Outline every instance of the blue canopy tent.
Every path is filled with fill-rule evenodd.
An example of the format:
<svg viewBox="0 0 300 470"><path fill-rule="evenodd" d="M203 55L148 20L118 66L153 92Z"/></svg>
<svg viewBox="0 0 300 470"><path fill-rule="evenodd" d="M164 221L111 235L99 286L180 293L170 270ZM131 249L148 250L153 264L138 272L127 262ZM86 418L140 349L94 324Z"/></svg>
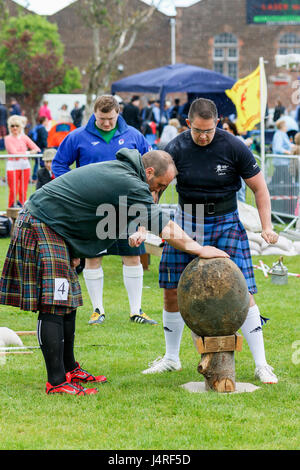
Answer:
<svg viewBox="0 0 300 470"><path fill-rule="evenodd" d="M166 94L173 92L184 92L188 94L188 101L190 102L197 97L203 97L211 99L215 102L220 116L227 116L235 112L235 106L225 93L225 89L231 89L235 82L232 78L223 75L214 71L191 65L181 63L173 65L168 65L129 76L111 84L111 93L125 92L144 93L154 93L159 95L161 104L165 101Z"/></svg>

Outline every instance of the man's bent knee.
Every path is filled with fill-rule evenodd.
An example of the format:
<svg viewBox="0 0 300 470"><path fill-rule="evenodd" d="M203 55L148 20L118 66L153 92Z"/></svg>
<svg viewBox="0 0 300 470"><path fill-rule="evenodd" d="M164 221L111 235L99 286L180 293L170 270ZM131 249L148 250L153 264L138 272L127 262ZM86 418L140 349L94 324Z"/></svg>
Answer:
<svg viewBox="0 0 300 470"><path fill-rule="evenodd" d="M136 266L140 264L141 263L140 258L140 256L122 256L122 260L124 264L124 265L129 266Z"/></svg>
<svg viewBox="0 0 300 470"><path fill-rule="evenodd" d="M86 258L85 263L85 269L97 269L101 267L102 261L102 257L99 257L95 258Z"/></svg>

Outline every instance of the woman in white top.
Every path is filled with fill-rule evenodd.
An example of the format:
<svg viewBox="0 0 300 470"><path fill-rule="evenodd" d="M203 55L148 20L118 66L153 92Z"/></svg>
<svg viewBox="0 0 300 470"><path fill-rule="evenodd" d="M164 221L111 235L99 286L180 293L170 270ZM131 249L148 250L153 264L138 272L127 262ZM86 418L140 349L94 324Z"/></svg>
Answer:
<svg viewBox="0 0 300 470"><path fill-rule="evenodd" d="M163 129L158 146L159 149L164 149L166 145L178 135L178 131L180 127L180 123L179 123L178 119L174 118L169 120L168 125L166 125Z"/></svg>
<svg viewBox="0 0 300 470"><path fill-rule="evenodd" d="M59 111L58 119L58 123L64 122L67 123L72 123L73 121L71 115L68 110L67 108L68 108L66 104L63 104Z"/></svg>

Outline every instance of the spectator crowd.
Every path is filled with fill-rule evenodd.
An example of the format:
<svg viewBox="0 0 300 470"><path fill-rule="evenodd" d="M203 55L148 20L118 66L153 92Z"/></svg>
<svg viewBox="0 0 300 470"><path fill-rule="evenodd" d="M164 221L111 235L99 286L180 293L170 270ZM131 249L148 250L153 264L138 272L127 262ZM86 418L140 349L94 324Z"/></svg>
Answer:
<svg viewBox="0 0 300 470"><path fill-rule="evenodd" d="M53 120L53 115L46 100L42 102L37 114L35 125L30 125L24 111L16 99L12 97L7 105L0 102L0 150L6 150L8 154L32 154L38 152L40 156L34 158L33 169L25 157L8 159L5 178L10 188L9 206L23 206L24 196L26 201L28 183L30 179L36 185L38 176L38 170L45 167L43 156L44 152L48 147L57 149L62 141L68 133L82 126L84 117L85 105L81 105L79 101L75 101L73 109L69 112L67 104L63 104L57 111L57 120ZM187 129L186 121L188 114L190 103L186 102L182 104L180 99L166 100L163 104L157 99L150 100L143 96L134 95L128 102L119 100L120 108L120 114L128 125L133 127L141 133L152 148L163 150L172 139ZM266 125L267 133L270 134L268 151L277 154L291 155L298 151L295 142L299 140L300 106L290 112L278 99L273 111L266 119ZM260 152L260 143L257 135L248 132L244 135L239 135L235 123L235 115L221 117L219 126L234 135L245 143L250 149ZM284 165L287 169L288 160L278 159L276 163L276 172L284 172ZM15 132L15 138L12 137L11 117L14 122L18 120L20 133ZM239 199L245 202L245 185L242 181L242 188L238 195ZM11 142L23 142L22 147L11 145ZM19 136L27 135L26 144L24 137Z"/></svg>

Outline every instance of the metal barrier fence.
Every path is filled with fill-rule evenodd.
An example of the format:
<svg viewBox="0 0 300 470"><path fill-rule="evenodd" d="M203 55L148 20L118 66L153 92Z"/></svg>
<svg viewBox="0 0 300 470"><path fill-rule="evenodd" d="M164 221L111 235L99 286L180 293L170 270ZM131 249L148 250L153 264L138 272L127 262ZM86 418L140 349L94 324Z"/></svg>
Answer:
<svg viewBox="0 0 300 470"><path fill-rule="evenodd" d="M300 155L289 155L267 154L265 157L265 177L270 193L272 214L279 223L284 224L288 223L286 230L299 220L300 212ZM37 162L37 170L39 167L39 161L43 154L29 155L15 155L5 154L0 156L0 210L4 210L8 205L9 192L5 160L25 158L29 160L31 169L28 185L27 198L36 190L35 184L32 179L35 162ZM168 210L174 210L177 204L178 198L176 190L176 178L163 194L159 202ZM251 198L251 204L255 205L254 198ZM17 192L14 203L17 205ZM26 182L22 181L23 186Z"/></svg>
<svg viewBox="0 0 300 470"><path fill-rule="evenodd" d="M33 181L33 174L34 164L36 160L38 164L36 170L36 171L40 168L39 163L39 159L43 156L42 154L28 155L27 154L21 155L2 154L0 157L0 211L8 207L9 191L7 175L6 168L6 161L9 159L15 159L26 158L30 161L31 172L28 185L28 192L27 197L29 197L36 189L35 181ZM160 204L176 206L178 198L175 185L176 185L176 179L171 182L168 189L162 195L160 200ZM13 202L17 205L17 199ZM6 206L3 208L3 203ZM4 199L6 199L5 204L4 203ZM25 183L23 180L23 185ZM16 187L16 181L15 184Z"/></svg>
<svg viewBox="0 0 300 470"><path fill-rule="evenodd" d="M265 177L268 187L270 193L272 214L279 223L288 223L286 230L296 223L299 218L300 184L300 155L289 155L267 154L265 158Z"/></svg>

